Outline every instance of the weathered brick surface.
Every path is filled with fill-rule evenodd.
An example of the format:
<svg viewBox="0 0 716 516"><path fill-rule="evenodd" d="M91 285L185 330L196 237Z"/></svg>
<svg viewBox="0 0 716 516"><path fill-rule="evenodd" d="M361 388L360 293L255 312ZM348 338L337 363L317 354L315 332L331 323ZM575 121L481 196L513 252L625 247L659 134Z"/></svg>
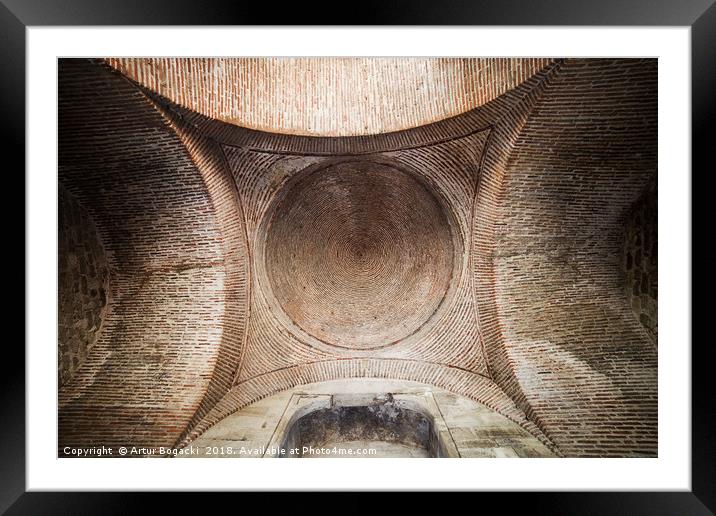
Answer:
<svg viewBox="0 0 716 516"><path fill-rule="evenodd" d="M193 91L199 105L181 96L167 99L97 64L60 64L60 177L95 220L110 262L118 264L117 293L99 339L79 373L61 393L60 443L153 445L185 443L228 414L266 396L300 384L344 377L396 378L430 383L479 401L514 420L559 453L570 456L627 456L656 454L656 350L626 296L629 210L656 171L656 60L549 60L507 87L502 83L461 115L411 129L368 136L320 137L256 131L211 118L229 107L208 107L203 100L221 101L193 83L212 63L189 59L184 72L175 60L109 61L170 98L179 90ZM330 308L352 294L346 283L367 263L394 269L419 263L426 241L443 241L436 263L449 254L454 259L447 287L435 280L447 266L405 277L385 275L399 293L417 282L445 293L436 310L413 318L411 328L401 328L402 317L433 298L408 295L380 306L380 330L358 343L350 326L334 324L321 342L316 320L332 322ZM334 191L330 203L321 203L331 188L302 192L294 201L314 196L312 204L297 207L300 217L282 218L293 209L285 201L308 174L342 167L341 178L350 178L346 163L360 162L357 171L392 167L426 187L425 230L437 237L429 240L407 221L388 239L381 232L387 215L372 222L358 201L401 205L403 186L385 183L373 198L352 196L352 182ZM310 306L294 313L291 269L316 291ZM365 288L367 299L381 287L366 280L352 284L356 303ZM380 241L358 261L355 244ZM339 252L344 243L356 252L352 262ZM152 70L172 70L172 75L150 77ZM333 126L307 126L319 132Z"/></svg>
<svg viewBox="0 0 716 516"><path fill-rule="evenodd" d="M368 135L411 128L463 113L484 104L517 86L550 63L552 59L510 58L307 58L108 58L108 62L129 77L178 104L212 118L268 132L327 136Z"/></svg>
<svg viewBox="0 0 716 516"><path fill-rule="evenodd" d="M97 338L107 311L110 285L110 267L94 223L89 214L63 186L59 184L58 195L58 331L58 383L60 387L71 380L86 358Z"/></svg>
<svg viewBox="0 0 716 516"><path fill-rule="evenodd" d="M235 373L225 369L238 361L246 312L245 250L242 246L241 219L232 210L235 203L208 148L179 135L144 94L118 74L84 60L61 60L59 79L59 178L87 209L97 225L111 263L116 265L109 311L99 338L76 376L61 389L59 399L59 447L103 445L171 446L181 435L193 416L199 419L212 401L223 396Z"/></svg>
<svg viewBox="0 0 716 516"><path fill-rule="evenodd" d="M208 388L199 408L192 418L185 431L194 426L230 389L245 346L249 311L249 254L244 216L236 188L233 182L221 148L215 143L175 120L173 126L185 144L207 187L222 235L224 254L223 264L226 274L224 293L224 314L221 322L222 332L222 341Z"/></svg>
<svg viewBox="0 0 716 516"><path fill-rule="evenodd" d="M625 218L624 264L625 276L625 291L634 312L652 340L656 343L658 330L658 312L657 308L658 272L657 191L655 178L648 183L641 196L630 209Z"/></svg>
<svg viewBox="0 0 716 516"><path fill-rule="evenodd" d="M494 296L492 321L485 321L482 330L491 324L488 347L504 351L493 355L490 365L500 372L498 381L566 455L609 456L656 455L657 445L657 359L655 351L624 299L623 264L624 214L656 171L656 60L567 60L550 82L520 130L491 200L494 231L484 250L491 254L494 285L483 285L483 296Z"/></svg>

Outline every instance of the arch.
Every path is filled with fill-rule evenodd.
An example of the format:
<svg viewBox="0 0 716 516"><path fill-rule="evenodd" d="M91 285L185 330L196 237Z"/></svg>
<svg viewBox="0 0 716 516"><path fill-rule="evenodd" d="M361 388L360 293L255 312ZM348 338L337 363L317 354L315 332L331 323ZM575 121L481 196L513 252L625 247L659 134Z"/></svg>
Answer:
<svg viewBox="0 0 716 516"><path fill-rule="evenodd" d="M550 78L539 95L514 114L514 120L499 156L488 155L478 197L476 218L475 281L488 355L495 379L541 429L569 456L654 456L656 452L656 353L629 312L620 278L624 212L656 170L656 62L652 60L567 59Z"/></svg>
<svg viewBox="0 0 716 516"><path fill-rule="evenodd" d="M100 62L82 59L62 59L59 64L59 176L64 186L84 204L96 223L112 267L112 296L102 329L85 363L59 393L59 446L120 446L130 441L143 446L171 446L194 418L198 419L228 390L234 371L226 371L223 357L239 355L243 326L232 316L247 311L247 300L240 287L246 283L245 244L227 237L229 212L234 208L219 165L210 160L210 147L187 146L190 136L178 129L140 89ZM241 220L231 215L233 226Z"/></svg>
<svg viewBox="0 0 716 516"><path fill-rule="evenodd" d="M414 381L363 377L321 381L298 385L252 403L224 417L183 447L200 457L222 455L222 447L232 457L254 457L349 456L346 450L361 450L362 456L371 457L367 452L372 449L376 456L461 457L519 456L540 457L555 456L551 450L521 426L494 411L483 404L434 386Z"/></svg>
<svg viewBox="0 0 716 516"><path fill-rule="evenodd" d="M375 378L413 381L438 387L481 403L487 407L517 424L536 438L555 453L560 453L545 435L534 425L497 384L483 376L443 365L412 360L382 359L341 359L310 363L274 371L236 385L178 445L180 447L186 446L215 424L238 410L266 397L301 385L339 379L362 378Z"/></svg>

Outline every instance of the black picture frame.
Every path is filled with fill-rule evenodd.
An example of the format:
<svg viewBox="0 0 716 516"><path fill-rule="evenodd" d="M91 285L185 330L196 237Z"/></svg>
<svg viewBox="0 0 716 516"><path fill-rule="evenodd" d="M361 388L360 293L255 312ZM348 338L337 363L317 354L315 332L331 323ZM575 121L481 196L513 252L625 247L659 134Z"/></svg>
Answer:
<svg viewBox="0 0 716 516"><path fill-rule="evenodd" d="M2 143L6 159L14 156L15 170L25 170L25 31L28 26L55 25L230 25L302 23L316 26L319 20L338 25L523 25L691 26L692 118L692 169L705 168L713 140L712 120L716 120L716 5L710 0L602 0L598 2L582 0L495 0L475 2L362 2L350 17L338 16L341 21L319 19L340 11L308 6L303 3L274 5L263 3L175 0L143 0L139 2L107 0L0 0L0 46L3 129ZM481 499L509 496L511 507L545 514L714 514L716 510L716 436L712 425L714 409L707 340L694 346L689 342L668 344L692 347L692 492L612 492L480 494ZM120 493L25 493L25 353L8 339L6 345L6 369L3 373L0 412L0 510L12 514L133 514L150 508L146 494ZM170 500L162 500L164 513L174 506L188 508L185 495L174 494ZM354 502L345 511L361 511L361 502ZM692 207L692 220L701 219Z"/></svg>

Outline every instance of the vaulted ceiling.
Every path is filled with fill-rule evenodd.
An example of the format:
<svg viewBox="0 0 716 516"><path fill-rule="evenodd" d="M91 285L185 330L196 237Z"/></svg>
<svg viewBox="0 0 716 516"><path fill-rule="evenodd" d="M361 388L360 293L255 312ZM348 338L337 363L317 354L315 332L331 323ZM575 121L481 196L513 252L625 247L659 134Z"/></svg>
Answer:
<svg viewBox="0 0 716 516"><path fill-rule="evenodd" d="M656 61L615 59L299 59L154 59L60 60L59 179L66 197L83 208L78 220L67 222L69 236L85 217L97 231L109 275L106 307L77 297L60 306L60 323L74 328L70 314L91 313L93 331L70 330L74 339L87 348L60 387L60 445L126 445L131 438L151 447L186 443L229 414L263 397L302 384L345 377L378 377L418 381L444 388L482 403L521 425L559 454L574 456L656 455L656 348L625 296L622 264L624 215L656 173ZM77 267L65 274L93 279L93 272Z"/></svg>
<svg viewBox="0 0 716 516"><path fill-rule="evenodd" d="M554 60L543 58L221 58L108 58L107 62L128 77L180 105L211 118L262 131L319 136L343 136L368 135L408 129L460 114L490 101L520 84Z"/></svg>

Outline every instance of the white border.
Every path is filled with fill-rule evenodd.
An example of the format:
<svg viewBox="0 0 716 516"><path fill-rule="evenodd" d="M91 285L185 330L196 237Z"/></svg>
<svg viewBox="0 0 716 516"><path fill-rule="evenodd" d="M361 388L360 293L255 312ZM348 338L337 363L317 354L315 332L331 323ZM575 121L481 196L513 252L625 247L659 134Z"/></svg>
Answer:
<svg viewBox="0 0 716 516"><path fill-rule="evenodd" d="M542 490L690 490L690 133L690 28L655 28L349 28L101 28L32 27L27 31L27 192L28 264L27 351L27 490L143 490L308 489L312 488ZM407 462L401 459L284 461L256 460L56 459L56 225L57 117L56 58L76 56L164 56L197 56L352 55L377 56L585 56L659 57L659 262L661 272L659 279L659 459L467 459Z"/></svg>

